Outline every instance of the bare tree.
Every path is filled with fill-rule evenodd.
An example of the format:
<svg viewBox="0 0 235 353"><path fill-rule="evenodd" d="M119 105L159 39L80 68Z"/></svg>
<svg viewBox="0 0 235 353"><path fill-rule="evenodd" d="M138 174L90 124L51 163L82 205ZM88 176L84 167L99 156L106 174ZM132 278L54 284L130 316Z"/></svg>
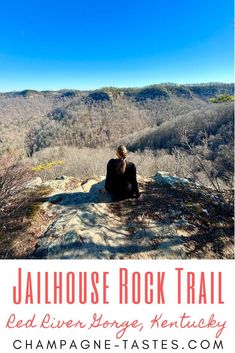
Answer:
<svg viewBox="0 0 235 353"><path fill-rule="evenodd" d="M208 179L210 183L217 192L221 192L221 189L219 184L217 178L214 178L210 171L207 167L205 161L205 159L202 159L200 155L196 151L189 142L188 135L189 133L187 129L185 128L183 131L182 136L182 140L195 158L198 162L201 168L205 174ZM206 150L208 147L208 138L206 130L205 131L205 137L202 139L201 140L203 144L203 146Z"/></svg>
<svg viewBox="0 0 235 353"><path fill-rule="evenodd" d="M15 160L11 155L7 154L1 159L0 164L0 230L1 234L8 233L8 231L20 226L27 211L27 207L29 200L29 195L25 191L25 187L30 178L32 173L29 167L23 163L18 160Z"/></svg>

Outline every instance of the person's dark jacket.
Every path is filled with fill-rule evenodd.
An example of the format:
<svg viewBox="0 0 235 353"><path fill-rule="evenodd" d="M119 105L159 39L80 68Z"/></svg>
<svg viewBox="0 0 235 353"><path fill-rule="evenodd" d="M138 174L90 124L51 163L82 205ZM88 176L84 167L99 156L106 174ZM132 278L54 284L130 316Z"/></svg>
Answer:
<svg viewBox="0 0 235 353"><path fill-rule="evenodd" d="M136 178L136 168L133 162L126 161L126 168L124 173L122 175L119 171L120 161L119 159L111 159L107 165L107 172L105 184L105 189L113 195L118 198L126 198L134 196L138 197L140 195Z"/></svg>

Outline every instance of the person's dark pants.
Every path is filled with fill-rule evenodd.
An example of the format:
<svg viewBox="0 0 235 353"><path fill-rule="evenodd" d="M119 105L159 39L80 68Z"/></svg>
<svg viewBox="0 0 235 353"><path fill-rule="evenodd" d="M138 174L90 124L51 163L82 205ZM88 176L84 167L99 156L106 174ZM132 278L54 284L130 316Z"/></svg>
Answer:
<svg viewBox="0 0 235 353"><path fill-rule="evenodd" d="M110 190L110 193L112 197L113 201L119 201L130 198L133 198L134 194L132 185L129 182L128 184L124 186L126 187L120 188L120 190Z"/></svg>

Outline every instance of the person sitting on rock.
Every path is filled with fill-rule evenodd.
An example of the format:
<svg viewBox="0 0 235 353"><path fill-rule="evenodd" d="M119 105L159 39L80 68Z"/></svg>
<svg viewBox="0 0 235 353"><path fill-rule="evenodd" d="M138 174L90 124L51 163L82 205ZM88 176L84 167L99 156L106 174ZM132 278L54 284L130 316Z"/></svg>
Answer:
<svg viewBox="0 0 235 353"><path fill-rule="evenodd" d="M140 195L136 178L136 169L135 164L126 160L127 150L125 146L121 145L117 148L116 154L118 158L112 159L108 162L107 167L107 171L105 185L105 191L111 194L114 200L120 200L129 198L136 197L138 201L143 201L143 195Z"/></svg>

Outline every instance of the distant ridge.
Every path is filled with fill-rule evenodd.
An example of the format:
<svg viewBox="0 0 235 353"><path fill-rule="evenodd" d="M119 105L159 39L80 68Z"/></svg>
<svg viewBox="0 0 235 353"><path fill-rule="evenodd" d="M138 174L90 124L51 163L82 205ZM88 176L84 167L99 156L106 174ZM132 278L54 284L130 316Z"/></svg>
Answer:
<svg viewBox="0 0 235 353"><path fill-rule="evenodd" d="M0 94L18 94L23 96L30 94L49 94L58 93L65 94L70 92L77 93L82 92L107 91L127 91L125 90L133 91L137 91L145 89L154 88L158 88L180 87L184 87L190 89L194 87L218 87L218 86L234 90L234 84L225 82L216 82L194 83L187 83L183 84L171 82L164 82L166 83L149 84L151 85L132 87L122 87L108 86L104 86L99 88L86 90L78 89L65 88L56 90L53 89L49 90L37 90L28 88L23 90L9 91L1 91Z"/></svg>

